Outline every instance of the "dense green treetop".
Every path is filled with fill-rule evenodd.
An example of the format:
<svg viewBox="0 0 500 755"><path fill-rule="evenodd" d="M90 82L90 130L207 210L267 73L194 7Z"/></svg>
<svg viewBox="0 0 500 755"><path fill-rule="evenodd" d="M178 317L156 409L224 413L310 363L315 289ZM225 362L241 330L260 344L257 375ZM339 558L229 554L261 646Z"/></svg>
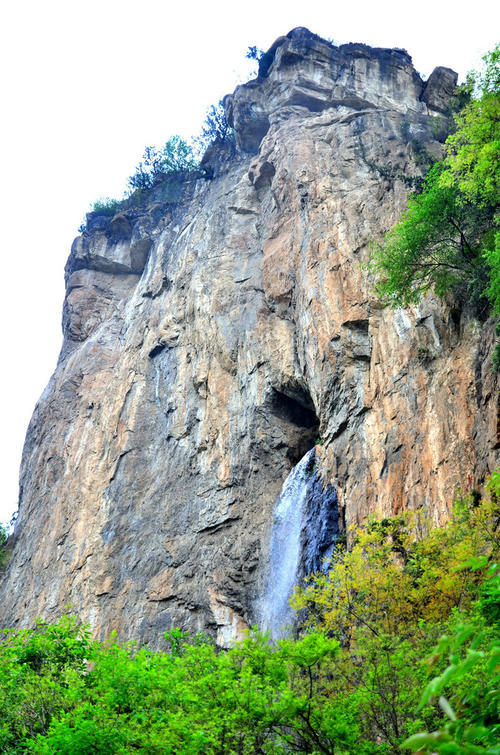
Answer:
<svg viewBox="0 0 500 755"><path fill-rule="evenodd" d="M500 46L498 46L484 57L485 70L481 73L471 75L466 86L471 92L476 94L455 117L456 131L448 137L446 144L447 150L440 182L442 186L455 186L463 197L470 201L496 208L500 205Z"/></svg>

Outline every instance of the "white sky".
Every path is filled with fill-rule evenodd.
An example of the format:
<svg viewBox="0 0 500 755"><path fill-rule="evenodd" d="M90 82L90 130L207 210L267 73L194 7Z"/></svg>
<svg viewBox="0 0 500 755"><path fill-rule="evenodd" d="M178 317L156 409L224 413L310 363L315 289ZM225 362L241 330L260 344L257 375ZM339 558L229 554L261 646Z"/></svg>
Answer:
<svg viewBox="0 0 500 755"><path fill-rule="evenodd" d="M275 38L301 25L338 43L359 41L376 46L407 48L418 71L427 76L437 64L455 68L462 79L468 70L479 67L481 56L498 41L500 26L499 6L491 0L478 0L464 9L457 0L439 0L411 3L358 0L338 3L309 0L234 2L172 2L153 0L30 0L11 0L5 3L0 23L1 106L1 239L3 243L1 314L3 367L0 374L4 429L2 433L0 519L6 521L17 506L17 479L23 441L30 415L55 366L60 345L64 265L78 227L90 203L100 196L120 196L146 144L161 144L175 132L188 137L197 132L207 107L247 78L252 65L244 56L249 44L267 49Z"/></svg>

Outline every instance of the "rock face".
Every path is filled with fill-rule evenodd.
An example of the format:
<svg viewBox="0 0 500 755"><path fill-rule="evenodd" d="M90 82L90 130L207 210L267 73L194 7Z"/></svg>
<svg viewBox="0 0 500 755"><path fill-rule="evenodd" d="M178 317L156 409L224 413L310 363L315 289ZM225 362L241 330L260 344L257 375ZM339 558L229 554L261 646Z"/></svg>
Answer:
<svg viewBox="0 0 500 755"><path fill-rule="evenodd" d="M364 263L370 239L379 237L392 226L405 206L408 190L422 172L422 154L440 155L441 145L435 138L456 78L448 69L438 69L425 86L404 50L374 49L358 44L335 47L301 28L277 40L261 62L260 76L225 98L226 113L236 132L236 149L213 146L206 159L211 177L192 174L155 187L147 204L126 206L114 219L91 215L87 231L75 241L67 266L67 290L63 317L64 343L57 369L36 408L28 431L21 469L20 508L12 557L0 587L1 624L23 626L39 615L54 619L69 604L101 639L112 630L154 645L171 625L211 632L225 645L255 619L255 606L265 581L274 504L290 468L321 438L317 454L325 483L336 489L342 522L348 525L372 513L388 515L405 507L428 507L436 521L445 520L455 489L468 484L479 486L498 461L499 438L498 389L489 366L493 326L430 297L413 309L392 311L379 306Z"/></svg>

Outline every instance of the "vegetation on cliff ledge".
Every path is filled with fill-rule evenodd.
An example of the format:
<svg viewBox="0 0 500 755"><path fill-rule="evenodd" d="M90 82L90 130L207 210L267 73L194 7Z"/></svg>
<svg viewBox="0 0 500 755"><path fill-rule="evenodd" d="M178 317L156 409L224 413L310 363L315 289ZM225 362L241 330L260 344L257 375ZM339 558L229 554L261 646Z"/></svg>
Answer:
<svg viewBox="0 0 500 755"><path fill-rule="evenodd" d="M4 567L7 561L7 555L4 547L8 537L8 527L0 522L0 570Z"/></svg>
<svg viewBox="0 0 500 755"><path fill-rule="evenodd" d="M126 190L122 200L106 197L98 199L92 204L91 213L112 216L124 208L132 196L137 200L143 201L149 190L159 182L173 176L183 176L187 174L199 172L201 176L210 177L210 169L202 163L203 155L209 146L234 143L234 132L226 120L223 102L219 101L217 105L213 105L207 110L199 135L190 141L176 135L171 136L162 147L147 146L133 174L128 178ZM83 233L86 229L86 222L83 222L78 230Z"/></svg>
<svg viewBox="0 0 500 755"><path fill-rule="evenodd" d="M500 474L495 474L482 502L473 490L456 501L452 517L444 528L433 528L419 512L371 522L353 532L351 550L338 549L328 575L316 575L293 597L302 622L298 638L282 640L275 647L256 630L229 651L220 651L204 636L189 637L178 629L164 634L170 649L161 652L111 639L103 643L92 641L89 629L68 616L51 625L39 620L32 629L4 632L0 641L0 752L82 755L96 753L255 754L301 753L358 755L364 753L500 753L500 574L498 563L500 544Z"/></svg>

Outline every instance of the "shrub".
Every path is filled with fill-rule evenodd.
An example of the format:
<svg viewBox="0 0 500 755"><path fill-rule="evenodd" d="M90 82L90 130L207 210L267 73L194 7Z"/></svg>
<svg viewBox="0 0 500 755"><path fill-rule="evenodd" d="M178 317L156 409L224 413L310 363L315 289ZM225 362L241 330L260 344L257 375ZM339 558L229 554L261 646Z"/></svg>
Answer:
<svg viewBox="0 0 500 755"><path fill-rule="evenodd" d="M425 661L446 626L452 627L472 610L489 566L499 555L497 483L496 478L491 482L489 498L476 506L477 496L472 493L456 501L452 518L444 528L432 528L426 517L409 512L394 518L372 521L352 532L353 545L348 552L341 546L334 555L329 573L312 575L305 587L297 589L292 602L293 607L302 612L304 625L325 632L342 642L342 651L331 673L331 696L345 699L351 706L356 699L358 707L357 719L362 737L367 743L381 743L381 752L399 753L401 742L410 735L439 726L443 712L426 699L418 709L421 690L426 685L429 668ZM444 659L440 658L435 666L444 672Z"/></svg>
<svg viewBox="0 0 500 755"><path fill-rule="evenodd" d="M247 59L254 60L258 63L258 67L257 71L254 71L254 74L262 77L267 75L268 70L272 63L274 58L274 52L265 52L256 46L249 46L247 50L246 57Z"/></svg>
<svg viewBox="0 0 500 755"><path fill-rule="evenodd" d="M33 628L19 631L5 631L0 634L0 752L17 753L31 751L35 737L47 733L51 721L75 705L75 701L81 696L87 667L86 659L92 652L88 630L78 625L74 618L64 617L60 621L51 625L38 619Z"/></svg>
<svg viewBox="0 0 500 755"><path fill-rule="evenodd" d="M295 753L354 755L401 755L403 743L425 752L492 752L499 732L499 589L496 565L500 546L499 525L500 471L488 483L488 498L480 503L472 493L456 501L453 517L446 527L431 529L427 519L410 514L370 522L354 531L352 550L339 549L328 575L315 575L295 597L296 605L307 612L308 632L273 644L256 630L228 651L220 651L202 635L190 638L179 628L165 633L170 652L139 648L135 643L91 642L87 629L68 616L51 625L38 620L33 629L4 632L0 644L0 752L75 755L141 753L280 755Z"/></svg>
<svg viewBox="0 0 500 755"><path fill-rule="evenodd" d="M0 571L6 565L7 559L7 554L4 547L6 541L8 537L8 528L6 524L0 523Z"/></svg>
<svg viewBox="0 0 500 755"><path fill-rule="evenodd" d="M361 626L373 634L398 635L404 626L411 636L421 620L432 621L446 618L454 607L467 607L477 593L478 586L489 560L499 553L497 485L498 476L493 476L488 496L479 506L474 492L456 500L451 520L443 527L433 528L425 515L406 512L395 518L372 521L351 531L351 550L338 549L328 574L312 575L304 588L297 589L292 604L298 610L307 609L306 625L318 626L340 638L348 645L358 637ZM465 572L459 565L472 561L477 569Z"/></svg>
<svg viewBox="0 0 500 755"><path fill-rule="evenodd" d="M326 699L317 684L310 687L309 679L323 676L323 669L337 655L339 643L319 633L312 633L298 641L286 641L274 648L265 637L255 633L231 650L221 653L201 636L190 642L180 630L169 633L172 653L136 648L135 643L119 644L113 637L107 644L90 643L87 630L79 628L74 619L64 617L51 627L39 621L34 629L7 633L0 647L0 751L74 754L139 752L176 753L187 755L225 753L286 753L292 750L310 752L313 740L322 744L320 752L329 751L333 733L345 728L344 719L332 722L321 713Z"/></svg>
<svg viewBox="0 0 500 755"><path fill-rule="evenodd" d="M193 146L176 134L170 138L161 149L153 146L146 147L144 154L136 169L135 173L128 178L128 187L132 192L136 189L146 189L152 187L159 176L164 175L170 175L199 170L199 162L196 157Z"/></svg>
<svg viewBox="0 0 500 755"><path fill-rule="evenodd" d="M497 343L494 348L492 356L492 361L491 365L494 372L499 372L500 370L500 344L498 343Z"/></svg>
<svg viewBox="0 0 500 755"><path fill-rule="evenodd" d="M122 205L122 201L117 199L109 198L99 198L93 203L91 208L91 212L98 214L111 216L115 215Z"/></svg>
<svg viewBox="0 0 500 755"><path fill-rule="evenodd" d="M221 99L216 105L213 105L207 110L201 133L196 142L201 149L208 147L211 143L223 143L234 142L234 131L229 125L226 119L224 106Z"/></svg>
<svg viewBox="0 0 500 755"><path fill-rule="evenodd" d="M256 60L258 63L264 55L264 51L260 48L254 45L255 46L249 46L246 53L245 58L252 60Z"/></svg>
<svg viewBox="0 0 500 755"><path fill-rule="evenodd" d="M93 202L91 206L90 212L100 215L112 217L119 211L124 201L107 197L103 198L100 198ZM78 229L79 234L87 231L87 221L83 220Z"/></svg>
<svg viewBox="0 0 500 755"><path fill-rule="evenodd" d="M121 200L102 198L93 203L91 212L113 216L134 192L134 201L140 203L149 196L149 191L161 177L178 177L180 181L184 174L204 170L208 178L209 172L200 165L200 158L209 145L214 143L234 144L234 132L227 122L222 101L207 110L200 135L190 142L177 135L170 137L161 148L147 145L133 175L128 178L125 198ZM168 187L162 192L168 198L163 201L170 201L168 197L172 195L178 198L180 187ZM82 233L88 228L84 220L77 230Z"/></svg>
<svg viewBox="0 0 500 755"><path fill-rule="evenodd" d="M413 751L439 753L497 753L500 735L500 575L497 563L490 567L485 583L480 592L480 598L469 618L457 617L449 632L442 636L429 659L429 665L431 669L444 662L444 670L432 678L425 688L420 701L420 708L436 701L444 715L441 727L431 732L418 732L407 739L404 746Z"/></svg>

